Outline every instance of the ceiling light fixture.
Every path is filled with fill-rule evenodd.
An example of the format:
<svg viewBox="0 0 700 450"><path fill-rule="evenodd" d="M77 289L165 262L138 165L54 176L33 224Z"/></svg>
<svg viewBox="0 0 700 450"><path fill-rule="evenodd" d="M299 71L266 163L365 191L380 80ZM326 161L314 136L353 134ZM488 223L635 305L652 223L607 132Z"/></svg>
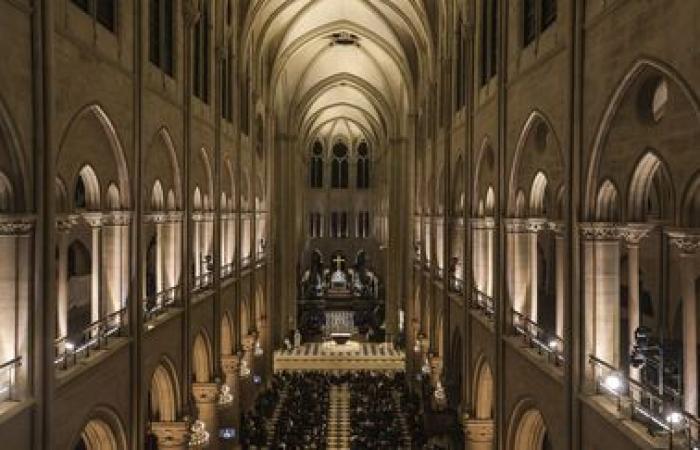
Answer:
<svg viewBox="0 0 700 450"><path fill-rule="evenodd" d="M347 46L354 45L359 47L359 38L356 34L345 31L332 33L329 37L331 41L331 46L338 45Z"/></svg>

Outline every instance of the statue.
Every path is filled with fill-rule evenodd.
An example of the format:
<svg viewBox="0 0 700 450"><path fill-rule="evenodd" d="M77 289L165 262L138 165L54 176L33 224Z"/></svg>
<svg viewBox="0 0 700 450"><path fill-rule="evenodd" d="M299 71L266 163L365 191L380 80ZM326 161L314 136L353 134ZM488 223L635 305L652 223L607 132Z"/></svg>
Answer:
<svg viewBox="0 0 700 450"><path fill-rule="evenodd" d="M296 348L300 347L301 343L301 334L298 328L296 328L294 334L294 348Z"/></svg>

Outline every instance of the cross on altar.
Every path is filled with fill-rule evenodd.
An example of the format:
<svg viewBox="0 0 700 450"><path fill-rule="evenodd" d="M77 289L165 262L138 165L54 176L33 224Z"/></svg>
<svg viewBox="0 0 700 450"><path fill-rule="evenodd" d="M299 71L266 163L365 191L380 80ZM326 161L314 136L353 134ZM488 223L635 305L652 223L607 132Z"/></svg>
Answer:
<svg viewBox="0 0 700 450"><path fill-rule="evenodd" d="M340 271L341 271L341 266L344 261L344 258L341 257L341 255L337 255L333 262L335 262L337 266L337 270Z"/></svg>

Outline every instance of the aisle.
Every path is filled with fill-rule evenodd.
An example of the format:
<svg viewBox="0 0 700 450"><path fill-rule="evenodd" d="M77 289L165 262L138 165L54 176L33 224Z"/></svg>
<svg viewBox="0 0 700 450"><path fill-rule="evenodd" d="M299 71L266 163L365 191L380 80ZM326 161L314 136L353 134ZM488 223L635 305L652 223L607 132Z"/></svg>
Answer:
<svg viewBox="0 0 700 450"><path fill-rule="evenodd" d="M348 383L342 383L344 384L331 386L329 396L329 414L328 423L327 446L327 450L345 450L350 448L350 426L349 409L350 395Z"/></svg>

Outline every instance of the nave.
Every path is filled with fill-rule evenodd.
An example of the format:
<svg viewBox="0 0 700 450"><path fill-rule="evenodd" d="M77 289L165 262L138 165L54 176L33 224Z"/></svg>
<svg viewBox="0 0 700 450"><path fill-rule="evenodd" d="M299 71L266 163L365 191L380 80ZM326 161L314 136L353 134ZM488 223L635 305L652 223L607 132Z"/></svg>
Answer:
<svg viewBox="0 0 700 450"><path fill-rule="evenodd" d="M417 416L417 399L409 391L404 372L379 372L360 370L341 374L328 372L312 371L276 374L265 392L260 395L253 410L242 418L241 441L244 449L258 450L305 449L330 450L415 449L440 449L436 446L427 447Z"/></svg>

